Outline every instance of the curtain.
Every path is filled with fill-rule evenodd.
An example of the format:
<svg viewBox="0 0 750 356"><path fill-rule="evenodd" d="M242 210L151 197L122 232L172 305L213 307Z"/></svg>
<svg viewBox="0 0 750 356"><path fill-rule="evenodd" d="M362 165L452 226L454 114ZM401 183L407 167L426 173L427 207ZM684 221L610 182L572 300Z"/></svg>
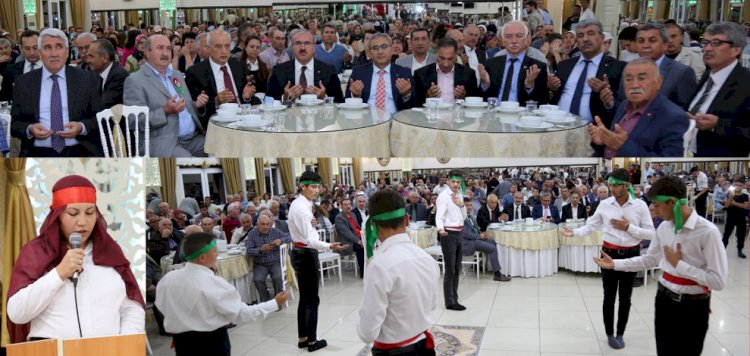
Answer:
<svg viewBox="0 0 750 356"><path fill-rule="evenodd" d="M163 202L167 202L171 208L176 208L176 172L177 170L175 158L159 158L159 167L161 179L161 198Z"/></svg>
<svg viewBox="0 0 750 356"><path fill-rule="evenodd" d="M84 5L84 0L70 0L70 4L72 21L74 26L83 28L85 22Z"/></svg>
<svg viewBox="0 0 750 356"><path fill-rule="evenodd" d="M223 172L226 185L226 189L229 194L241 193L243 190L243 181L238 158L220 158L220 162Z"/></svg>
<svg viewBox="0 0 750 356"><path fill-rule="evenodd" d="M264 163L263 158L254 158L255 170L256 175L255 180L256 194L261 197L266 192L265 181ZM268 192L271 193L273 192Z"/></svg>
<svg viewBox="0 0 750 356"><path fill-rule="evenodd" d="M320 173L322 184L327 187L331 187L332 177L332 165L331 158L318 158L318 169Z"/></svg>
<svg viewBox="0 0 750 356"><path fill-rule="evenodd" d="M2 236L2 256L0 260L2 264L2 298L0 312L2 316L2 335L0 345L5 347L9 342L9 336L6 323L6 311L7 289L14 264L20 252L21 247L36 236L34 216L25 182L25 174L26 158L17 158L15 159L5 159L0 168L0 177L7 176L5 180L5 193Z"/></svg>
<svg viewBox="0 0 750 356"><path fill-rule="evenodd" d="M352 159L353 181L353 185L355 189L358 188L359 185L362 180L362 163L361 158L357 157L352 158Z"/></svg>
<svg viewBox="0 0 750 356"><path fill-rule="evenodd" d="M17 12L16 1L0 1L0 22L1 26L11 33L11 37L17 40L21 40L18 38L16 38L16 32L19 27L16 21L16 14Z"/></svg>
<svg viewBox="0 0 750 356"><path fill-rule="evenodd" d="M136 10L131 10L133 11L128 11L128 22L131 23L137 27L135 28L139 28L140 24L140 22L138 16L138 11Z"/></svg>
<svg viewBox="0 0 750 356"><path fill-rule="evenodd" d="M278 158L277 160L278 164L281 174L284 191L286 193L296 193L295 184L295 176L293 168L293 163L292 158Z"/></svg>

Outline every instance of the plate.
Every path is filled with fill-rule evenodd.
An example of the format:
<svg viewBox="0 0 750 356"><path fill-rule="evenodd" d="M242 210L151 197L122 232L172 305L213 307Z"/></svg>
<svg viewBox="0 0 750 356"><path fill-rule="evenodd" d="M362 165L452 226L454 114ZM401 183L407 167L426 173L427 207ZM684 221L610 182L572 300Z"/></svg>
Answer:
<svg viewBox="0 0 750 356"><path fill-rule="evenodd" d="M296 102L297 105L308 106L314 106L322 104L324 101L325 100L317 99L315 101L309 102L304 102L299 99L297 99Z"/></svg>
<svg viewBox="0 0 750 356"><path fill-rule="evenodd" d="M453 105L448 103L442 103L437 106L438 111L439 110L443 110L452 109L453 107ZM429 109L429 108L426 104L422 106L425 109Z"/></svg>
<svg viewBox="0 0 750 356"><path fill-rule="evenodd" d="M230 250L226 253L229 255L239 255L243 253L243 251L241 250Z"/></svg>
<svg viewBox="0 0 750 356"><path fill-rule="evenodd" d="M517 121L516 125L517 127L525 130L534 131L539 131L546 130L550 128L554 127L554 125L546 122L542 122L541 124L537 126L533 125L527 125L523 123Z"/></svg>
<svg viewBox="0 0 750 356"><path fill-rule="evenodd" d="M515 109L505 109L498 106L497 109L498 112L502 113L513 114L517 114L526 111L526 108L524 107L519 107Z"/></svg>
<svg viewBox="0 0 750 356"><path fill-rule="evenodd" d="M513 227L511 226L505 226L500 230L505 231L513 231Z"/></svg>
<svg viewBox="0 0 750 356"><path fill-rule="evenodd" d="M271 112L282 111L286 109L287 107L284 105L276 106L272 105L268 105L262 104L264 105L259 105L258 108L259 109L262 111Z"/></svg>
<svg viewBox="0 0 750 356"><path fill-rule="evenodd" d="M544 121L553 124L560 124L564 125L567 124L571 124L575 122L577 118L573 117L565 117L564 119L560 120L554 120L544 117L546 118L543 118Z"/></svg>
<svg viewBox="0 0 750 356"><path fill-rule="evenodd" d="M487 104L489 103L485 102L477 104L472 104L464 102L462 105L465 107L470 108L485 108L489 105Z"/></svg>
<svg viewBox="0 0 750 356"><path fill-rule="evenodd" d="M369 108L369 104L365 103L351 105L351 104L342 103L337 105L338 109L349 110L360 110Z"/></svg>
<svg viewBox="0 0 750 356"><path fill-rule="evenodd" d="M216 122L227 123L235 122L241 119L237 116L235 115L227 116L223 116L215 115L211 120Z"/></svg>

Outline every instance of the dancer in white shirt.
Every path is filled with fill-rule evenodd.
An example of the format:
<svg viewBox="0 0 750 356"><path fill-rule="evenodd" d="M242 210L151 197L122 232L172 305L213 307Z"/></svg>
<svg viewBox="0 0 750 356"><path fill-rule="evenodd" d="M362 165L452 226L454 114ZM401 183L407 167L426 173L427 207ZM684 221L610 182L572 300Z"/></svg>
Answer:
<svg viewBox="0 0 750 356"><path fill-rule="evenodd" d="M606 253L602 251L602 258L593 258L601 268L623 271L637 271L659 267L663 272L659 279L658 290L655 300L655 330L657 355L700 355L709 323L711 290L722 290L726 283L728 267L726 252L721 240L721 234L716 226L702 217L693 209L686 206L686 183L676 176L667 176L656 181L648 192L648 197L664 221L659 227L646 255L627 259L613 259Z"/></svg>
<svg viewBox="0 0 750 356"><path fill-rule="evenodd" d="M460 235L467 212L463 199L463 178L461 170L451 170L448 175L448 189L443 190L438 196L436 203L436 226L441 239L441 246L443 254L445 270L444 283L444 296L446 309L461 311L467 308L459 303L457 292L459 281L459 275L462 268L462 255Z"/></svg>
<svg viewBox="0 0 750 356"><path fill-rule="evenodd" d="M636 198L633 187L629 182L630 174L626 169L616 169L610 176L608 180L612 192L612 196L600 202L593 216L589 217L585 226L572 230L566 227L562 233L566 236L583 236L588 235L595 231L603 231L603 245L602 250L616 259L624 259L640 255L640 241L649 240L654 236L654 228L648 207L644 201ZM620 349L624 347L623 335L628 320L633 283L635 272L626 272L602 270L602 279L604 291L603 314L603 319L609 346L615 349ZM619 305L617 323L617 336L614 335L614 319L615 301L619 291Z"/></svg>
<svg viewBox="0 0 750 356"><path fill-rule="evenodd" d="M164 328L173 335L176 356L200 356L204 355L229 356L231 351L227 327L230 323L239 325L267 317L269 313L279 310L287 300L288 292L284 291L276 295L274 299L251 307L241 301L240 295L233 285L215 274L213 270L218 256L218 252L213 234L202 232L191 234L185 237L182 246L187 262L184 268L170 272L163 277L157 287L155 304L164 315Z"/></svg>
<svg viewBox="0 0 750 356"><path fill-rule="evenodd" d="M436 261L412 242L406 233L406 220L404 198L394 190L383 190L372 195L369 201L370 216L366 224L367 253L370 258L364 278L364 287L362 304L359 310L359 321L357 327L357 332L361 340L367 344L373 343L372 356L395 355L435 355L433 338L428 330L433 324L432 313L437 304L440 272ZM373 255L374 245L376 240L380 243Z"/></svg>
<svg viewBox="0 0 750 356"><path fill-rule="evenodd" d="M96 206L96 190L93 184L82 176L68 176L59 180L52 189L52 204L38 237L24 245L13 269L9 286L7 307L8 325L12 343L51 338L67 339L145 333L145 302L127 260L119 246L107 232L107 224ZM81 246L74 249L69 241L74 233L80 234Z"/></svg>

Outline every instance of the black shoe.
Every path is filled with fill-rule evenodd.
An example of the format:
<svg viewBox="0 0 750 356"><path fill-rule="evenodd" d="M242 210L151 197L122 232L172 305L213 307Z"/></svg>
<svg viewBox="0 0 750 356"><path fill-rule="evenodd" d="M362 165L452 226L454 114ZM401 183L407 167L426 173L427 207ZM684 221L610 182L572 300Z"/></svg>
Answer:
<svg viewBox="0 0 750 356"><path fill-rule="evenodd" d="M511 277L506 275L504 275L498 272L497 271L494 275L494 276L493 280L496 281L506 282L511 281Z"/></svg>
<svg viewBox="0 0 750 356"><path fill-rule="evenodd" d="M301 341L303 342L298 342L298 348L304 348L308 347L308 342L306 341Z"/></svg>
<svg viewBox="0 0 750 356"><path fill-rule="evenodd" d="M308 344L308 350L309 352L313 352L317 350L321 349L327 346L327 344L326 340L321 339L316 341L312 344Z"/></svg>
<svg viewBox="0 0 750 356"><path fill-rule="evenodd" d="M226 328L228 329L233 328L237 326L236 324L231 323L227 325Z"/></svg>
<svg viewBox="0 0 750 356"><path fill-rule="evenodd" d="M644 278L635 278L633 284L633 286L634 288L643 286L644 284Z"/></svg>
<svg viewBox="0 0 750 356"><path fill-rule="evenodd" d="M738 257L744 259L746 258L746 256L742 251L738 251Z"/></svg>
<svg viewBox="0 0 750 356"><path fill-rule="evenodd" d="M614 338L618 341L620 348L624 348L625 346L624 340L623 339L623 335L618 335Z"/></svg>
<svg viewBox="0 0 750 356"><path fill-rule="evenodd" d="M451 305L445 308L450 310L461 311L466 310L466 307L460 304L456 303L456 304Z"/></svg>
<svg viewBox="0 0 750 356"><path fill-rule="evenodd" d="M620 343L614 335L607 335L608 341L609 346L614 349L621 349L625 346L620 344Z"/></svg>

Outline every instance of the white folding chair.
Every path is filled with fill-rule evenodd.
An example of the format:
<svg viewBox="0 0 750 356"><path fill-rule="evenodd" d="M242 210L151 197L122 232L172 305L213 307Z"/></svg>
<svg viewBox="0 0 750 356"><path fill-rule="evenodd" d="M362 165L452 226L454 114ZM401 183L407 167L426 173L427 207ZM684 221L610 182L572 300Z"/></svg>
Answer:
<svg viewBox="0 0 750 356"><path fill-rule="evenodd" d="M692 120L688 120L689 126L683 136L683 150L684 148L683 156L688 157L690 156L690 145L691 141L695 139L697 130L696 129L696 121L691 119Z"/></svg>
<svg viewBox="0 0 750 356"><path fill-rule="evenodd" d="M285 243L285 244L280 245L279 250L280 248L280 261L282 280L282 290L289 290L289 293L293 300L295 298L293 288L286 288L289 284L287 277L287 265L286 263L289 252L289 245ZM288 300L285 305L288 309Z"/></svg>
<svg viewBox="0 0 750 356"><path fill-rule="evenodd" d="M338 253L330 252L319 251L319 269L321 277L321 285L324 286L324 271L328 271L333 270L335 273L337 268L340 282L342 282L341 262L341 258ZM324 241L326 233L324 229L317 230L318 234L319 240Z"/></svg>
<svg viewBox="0 0 750 356"><path fill-rule="evenodd" d="M11 146L11 129L10 116L8 115L0 115L0 129L1 127L4 135L5 133L6 137L6 144L7 142L9 149Z"/></svg>
<svg viewBox="0 0 750 356"><path fill-rule="evenodd" d="M351 264L353 267L355 275L355 277L359 277L359 271L358 264L355 253L353 253L347 256L341 256L341 261L342 265L347 264ZM335 229L334 231L331 235L331 242L337 242L337 237Z"/></svg>
<svg viewBox="0 0 750 356"><path fill-rule="evenodd" d="M656 283L657 281L658 283L658 278L656 274L657 270L660 268L656 267L655 267L650 269L646 269L644 275L644 287L648 287L647 286L649 276L649 272ZM647 252L648 248L641 250L641 255L645 255Z"/></svg>
<svg viewBox="0 0 750 356"><path fill-rule="evenodd" d="M470 266L474 266L476 269L477 279L481 278L480 277L480 272L484 267L484 254L480 251L475 251L474 255L467 256L463 256L462 261L462 266L466 265Z"/></svg>
<svg viewBox="0 0 750 356"><path fill-rule="evenodd" d="M425 249L423 250L426 252L435 259L438 263L441 269L443 274L445 273L445 267L442 249L441 246L436 244Z"/></svg>
<svg viewBox="0 0 750 356"><path fill-rule="evenodd" d="M105 157L110 157L110 151L112 157L150 157L149 147L150 141L148 114L149 116L149 108L144 106L132 106L116 105L111 108L103 110L96 115L100 136L102 146ZM140 123L145 120L144 129L144 148L143 152L139 152L140 142ZM131 144L131 119L132 117L133 135L136 144ZM120 123L124 117L125 133L121 130ZM122 138L116 141L116 137Z"/></svg>

